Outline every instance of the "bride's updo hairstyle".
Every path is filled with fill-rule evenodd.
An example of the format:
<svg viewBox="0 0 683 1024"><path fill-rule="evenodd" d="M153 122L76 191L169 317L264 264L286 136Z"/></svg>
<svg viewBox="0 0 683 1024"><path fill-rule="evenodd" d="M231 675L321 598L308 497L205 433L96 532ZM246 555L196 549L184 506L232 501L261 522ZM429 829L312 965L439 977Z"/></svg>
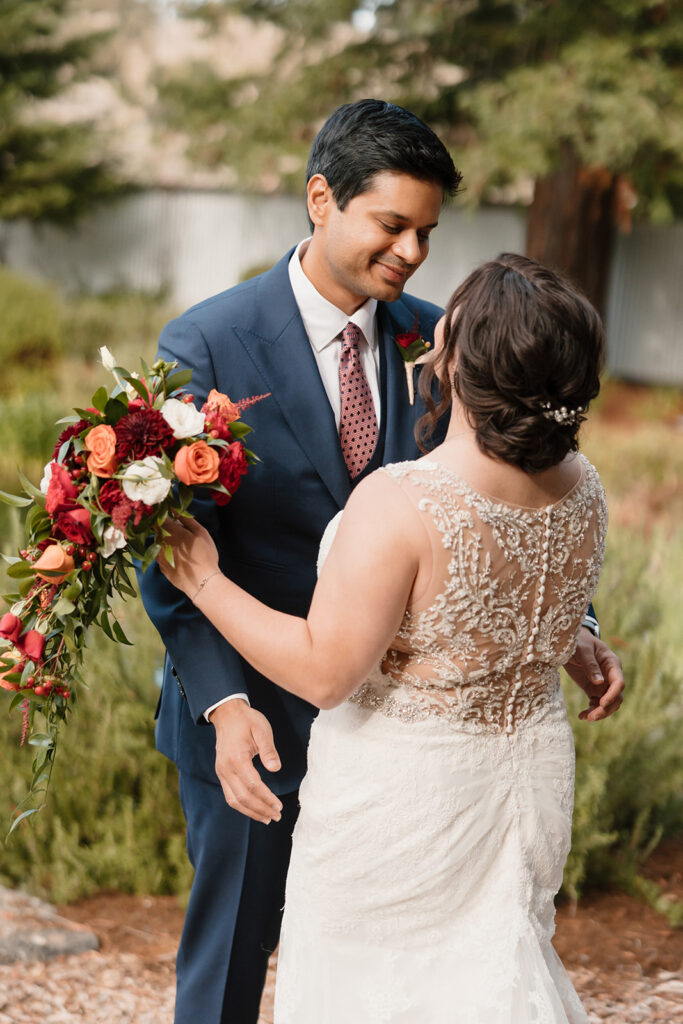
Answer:
<svg viewBox="0 0 683 1024"><path fill-rule="evenodd" d="M598 394L605 347L604 333L600 317L587 299L564 277L519 254L501 254L497 259L484 263L471 273L450 298L446 312L443 347L422 369L418 389L429 411L417 424L416 433L422 452L440 417L447 411L455 395L474 430L480 451L533 475L561 462L568 452L578 450L577 434L590 401ZM440 401L437 406L431 394L434 374L439 378Z"/></svg>

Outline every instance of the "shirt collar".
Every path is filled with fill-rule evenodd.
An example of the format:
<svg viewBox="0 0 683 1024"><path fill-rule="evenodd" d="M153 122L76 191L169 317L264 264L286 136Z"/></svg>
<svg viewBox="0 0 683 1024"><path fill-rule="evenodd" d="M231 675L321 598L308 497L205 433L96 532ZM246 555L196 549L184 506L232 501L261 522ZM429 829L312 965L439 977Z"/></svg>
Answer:
<svg viewBox="0 0 683 1024"><path fill-rule="evenodd" d="M337 339L348 322L352 322L360 329L371 348L375 348L377 343L376 322L377 299L370 298L350 316L335 306L320 294L304 272L300 259L302 247L306 246L311 239L305 239L298 245L289 262L289 276L296 303L300 311L305 328L313 348L319 352Z"/></svg>

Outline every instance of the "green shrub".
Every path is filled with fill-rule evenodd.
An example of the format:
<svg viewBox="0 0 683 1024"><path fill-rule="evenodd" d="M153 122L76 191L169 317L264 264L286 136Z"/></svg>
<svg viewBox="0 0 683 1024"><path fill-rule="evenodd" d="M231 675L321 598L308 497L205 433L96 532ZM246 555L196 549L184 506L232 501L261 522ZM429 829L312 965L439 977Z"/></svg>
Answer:
<svg viewBox="0 0 683 1024"><path fill-rule="evenodd" d="M675 623L680 609L676 598L677 570L683 558L683 531L660 531L650 538L619 528L608 534L608 552L597 601L604 613L605 639L621 656L626 683L625 702L617 714L605 722L590 724L577 720L578 711L586 704L577 688L568 681L565 690L576 742L577 768L573 840L564 880L564 891L575 900L586 887L608 884L644 891L637 881L638 868L661 837L677 835L683 831L683 762L680 757L680 737L683 708L683 641Z"/></svg>
<svg viewBox="0 0 683 1024"><path fill-rule="evenodd" d="M9 389L19 376L23 378L26 370L53 361L61 350L61 325L62 303L56 290L50 286L20 275L0 265L0 361L4 369L2 384L3 390Z"/></svg>
<svg viewBox="0 0 683 1024"><path fill-rule="evenodd" d="M120 362L132 370L138 370L140 355L149 360L153 358L159 333L166 322L173 316L173 312L161 297L135 293L118 293L102 296L82 296L65 301L62 323L64 346L70 358L93 360L98 359L98 350L103 345L109 347Z"/></svg>

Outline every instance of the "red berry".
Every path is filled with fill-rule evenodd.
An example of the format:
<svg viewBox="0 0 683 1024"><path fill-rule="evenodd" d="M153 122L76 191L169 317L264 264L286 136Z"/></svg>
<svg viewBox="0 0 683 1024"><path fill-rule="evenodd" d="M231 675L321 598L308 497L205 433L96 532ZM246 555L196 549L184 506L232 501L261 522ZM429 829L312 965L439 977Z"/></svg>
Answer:
<svg viewBox="0 0 683 1024"><path fill-rule="evenodd" d="M31 675L26 680L25 686L29 687L33 687L35 683L35 676Z"/></svg>
<svg viewBox="0 0 683 1024"><path fill-rule="evenodd" d="M92 565L88 560L84 560L81 565L81 569L87 572L91 570L92 569Z"/></svg>
<svg viewBox="0 0 683 1024"><path fill-rule="evenodd" d="M195 396L191 394L188 393L183 396L182 401L186 404L190 404L194 402L194 400Z"/></svg>
<svg viewBox="0 0 683 1024"><path fill-rule="evenodd" d="M68 544L65 548L66 555L73 556L75 552L75 547L73 544Z"/></svg>
<svg viewBox="0 0 683 1024"><path fill-rule="evenodd" d="M62 695L67 701L70 697L70 691L67 689L63 689L62 691Z"/></svg>
<svg viewBox="0 0 683 1024"><path fill-rule="evenodd" d="M210 436L213 438L217 438L220 436L218 430L214 428L210 432Z"/></svg>
<svg viewBox="0 0 683 1024"><path fill-rule="evenodd" d="M36 687L34 691L36 695L41 696L45 695L47 692L47 690L45 686L40 685Z"/></svg>

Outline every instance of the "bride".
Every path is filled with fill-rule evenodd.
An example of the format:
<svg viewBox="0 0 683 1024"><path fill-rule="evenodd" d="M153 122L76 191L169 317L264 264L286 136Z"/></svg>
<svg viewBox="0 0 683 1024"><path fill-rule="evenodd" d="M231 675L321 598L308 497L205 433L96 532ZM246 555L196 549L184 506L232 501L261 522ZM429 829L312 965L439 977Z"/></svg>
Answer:
<svg viewBox="0 0 683 1024"><path fill-rule="evenodd" d="M577 434L589 402L597 394L605 344L596 311L565 280L522 256L506 255L477 268L455 292L439 325L434 356L422 372L420 388L428 408L423 439L452 400L450 427L445 442L417 461L388 465L361 482L322 540L319 579L307 620L280 613L261 604L220 573L213 540L195 521L170 525L176 568L161 559L163 573L189 596L237 650L265 676L322 709L313 726L288 879L276 993L275 1024L580 1024L588 1019L552 945L554 906L570 844L574 769L573 743L557 671L570 658L602 565L608 514L597 471L577 451ZM430 400L433 373L439 378L440 406Z"/></svg>

